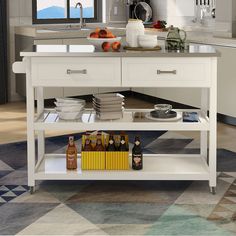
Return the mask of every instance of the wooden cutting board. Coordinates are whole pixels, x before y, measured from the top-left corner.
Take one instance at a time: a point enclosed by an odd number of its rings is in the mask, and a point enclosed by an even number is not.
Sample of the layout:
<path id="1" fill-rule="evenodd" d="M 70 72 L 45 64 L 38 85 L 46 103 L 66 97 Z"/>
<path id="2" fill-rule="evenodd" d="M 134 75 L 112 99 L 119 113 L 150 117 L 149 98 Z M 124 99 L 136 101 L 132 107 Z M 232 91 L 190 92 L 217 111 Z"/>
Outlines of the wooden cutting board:
<path id="1" fill-rule="evenodd" d="M 153 47 L 155 48 L 150 48 L 136 47 L 132 47 L 124 46 L 124 50 L 137 51 L 157 51 L 161 50 L 161 47 L 159 46 Z"/>

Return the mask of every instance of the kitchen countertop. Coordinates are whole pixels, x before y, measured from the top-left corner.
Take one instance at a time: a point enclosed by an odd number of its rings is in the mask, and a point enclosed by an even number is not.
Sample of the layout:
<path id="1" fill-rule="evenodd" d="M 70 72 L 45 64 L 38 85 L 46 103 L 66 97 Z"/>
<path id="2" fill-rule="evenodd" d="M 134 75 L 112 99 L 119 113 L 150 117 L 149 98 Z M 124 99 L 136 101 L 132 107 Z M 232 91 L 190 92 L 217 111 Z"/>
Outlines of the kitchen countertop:
<path id="1" fill-rule="evenodd" d="M 188 51 L 178 52 L 171 52 L 167 51 L 163 48 L 162 50 L 158 51 L 145 51 L 147 52 L 121 50 L 120 52 L 104 52 L 95 50 L 94 46 L 90 45 L 38 45 L 34 46 L 20 53 L 21 56 L 30 57 L 57 57 L 61 56 L 80 57 L 217 57 L 221 54 L 211 46 L 207 45 L 198 45 L 190 44 Z"/>
<path id="2" fill-rule="evenodd" d="M 204 31 L 194 31 L 194 29 L 192 30 L 186 31 L 187 35 L 187 41 L 194 43 L 207 44 L 217 46 L 236 47 L 236 38 L 228 38 L 218 37 L 214 36 L 212 32 Z M 157 35 L 159 39 L 165 39 L 167 35 L 167 32 L 159 32 L 155 30 L 151 29 L 146 29 L 146 33 L 149 34 L 157 34 Z"/>
<path id="3" fill-rule="evenodd" d="M 32 37 L 37 40 L 44 39 L 56 39 L 77 38 L 84 38 L 89 36 L 92 31 L 97 27 L 101 27 L 101 25 L 98 25 L 94 24 L 90 25 L 88 24 L 85 28 L 81 30 L 78 26 L 74 26 L 70 27 L 61 25 L 63 26 L 58 25 L 52 28 L 52 26 L 45 26 L 35 27 L 33 26 L 15 27 L 15 34 L 22 35 L 30 37 Z M 114 27 L 107 27 L 112 30 L 114 34 L 117 34 L 125 36 L 125 30 L 124 28 Z M 106 27 L 105 24 L 104 27 Z"/>
<path id="4" fill-rule="evenodd" d="M 86 37 L 97 27 L 101 26 L 101 24 L 95 24 L 89 25 L 88 23 L 87 28 L 81 30 L 76 26 L 69 27 L 57 25 L 52 27 L 53 26 L 42 26 L 38 27 L 34 26 L 15 27 L 15 34 L 27 36 L 32 37 L 37 40 L 38 39 L 55 39 L 78 38 L 82 38 Z M 214 36 L 212 32 L 203 31 L 197 30 L 199 31 L 194 31 L 195 30 L 187 31 L 187 38 L 189 42 L 194 43 L 206 44 L 218 46 L 236 47 L 236 38 L 228 38 L 218 37 Z M 107 27 L 112 30 L 114 34 L 121 36 L 125 36 L 125 29 L 121 24 L 120 28 L 118 24 L 114 26 Z M 151 29 L 146 29 L 146 34 L 156 34 L 160 39 L 164 39 L 167 33 L 165 32 L 159 32 L 155 30 Z M 104 28 L 107 25 L 103 25 Z"/>

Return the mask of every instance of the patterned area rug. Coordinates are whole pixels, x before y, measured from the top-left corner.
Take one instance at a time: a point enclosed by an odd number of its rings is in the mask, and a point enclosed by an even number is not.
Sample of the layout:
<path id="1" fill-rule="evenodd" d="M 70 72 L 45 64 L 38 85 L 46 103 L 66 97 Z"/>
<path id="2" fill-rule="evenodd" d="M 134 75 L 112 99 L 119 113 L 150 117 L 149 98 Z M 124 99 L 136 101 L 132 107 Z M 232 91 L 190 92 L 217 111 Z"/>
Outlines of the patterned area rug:
<path id="1" fill-rule="evenodd" d="M 218 169 L 219 173 L 217 195 L 210 195 L 208 183 L 199 181 L 194 182 L 188 181 L 129 181 L 125 182 L 119 181 L 59 181 L 45 181 L 37 183 L 37 192 L 31 196 L 28 191 L 27 182 L 26 142 L 22 142 L 4 145 L 0 145 L 0 235 L 125 235 L 236 235 L 236 153 L 222 149 L 218 150 Z M 199 143 L 182 135 L 171 132 L 138 132 L 145 141 L 143 145 L 145 153 L 199 153 Z M 46 139 L 46 149 L 48 153 L 64 153 L 67 142 L 67 136 Z M 79 147 L 81 143 L 81 136 L 77 134 L 76 139 Z M 134 140 L 135 132 L 129 132 L 130 140 Z"/>

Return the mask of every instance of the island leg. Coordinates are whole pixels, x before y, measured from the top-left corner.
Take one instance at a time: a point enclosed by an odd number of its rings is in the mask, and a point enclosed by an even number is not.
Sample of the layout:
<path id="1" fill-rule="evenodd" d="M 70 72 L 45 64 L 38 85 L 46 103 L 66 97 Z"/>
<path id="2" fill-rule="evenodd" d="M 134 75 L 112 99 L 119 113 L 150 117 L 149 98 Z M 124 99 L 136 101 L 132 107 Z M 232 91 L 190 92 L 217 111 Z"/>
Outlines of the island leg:
<path id="1" fill-rule="evenodd" d="M 210 188 L 212 193 L 215 194 L 215 190 L 217 183 L 217 61 L 216 59 L 212 59 L 212 76 L 211 80 L 212 82 L 210 90 L 210 101 L 209 105 L 210 111 L 209 109 L 210 121 L 210 125 L 209 144 L 209 160 L 210 180 Z"/>
<path id="2" fill-rule="evenodd" d="M 205 158 L 207 163 L 208 163 L 208 131 L 201 131 L 200 138 L 200 154 Z M 201 110 L 206 116 L 209 108 L 209 92 L 208 88 L 202 88 L 201 93 Z"/>
<path id="3" fill-rule="evenodd" d="M 26 73 L 27 93 L 27 143 L 27 153 L 28 173 L 28 185 L 30 189 L 30 192 L 33 193 L 35 185 L 35 142 L 34 121 L 34 89 L 32 85 L 31 76 L 31 62 L 29 58 L 25 59 L 24 60 L 26 64 Z"/>
<path id="4" fill-rule="evenodd" d="M 39 130 L 38 132 L 37 130 L 38 144 L 38 157 L 36 167 L 36 172 L 37 170 L 37 169 L 44 158 L 45 154 L 45 132 L 43 130 Z M 40 116 L 44 111 L 44 88 L 42 87 L 37 87 L 36 89 L 37 107 L 37 115 Z"/>

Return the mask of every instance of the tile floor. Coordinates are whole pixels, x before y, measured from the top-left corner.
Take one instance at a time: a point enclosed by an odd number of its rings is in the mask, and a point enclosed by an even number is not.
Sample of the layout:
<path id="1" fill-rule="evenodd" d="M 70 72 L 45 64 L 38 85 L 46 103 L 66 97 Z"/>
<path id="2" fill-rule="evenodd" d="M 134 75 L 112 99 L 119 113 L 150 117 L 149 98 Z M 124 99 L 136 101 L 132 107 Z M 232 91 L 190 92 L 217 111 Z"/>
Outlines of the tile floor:
<path id="1" fill-rule="evenodd" d="M 30 195 L 27 190 L 27 183 L 26 160 L 20 160 L 15 164 L 4 155 L 0 159 L 0 234 L 35 235 L 164 235 L 236 235 L 236 171 L 220 173 L 218 181 L 217 195 L 209 194 L 208 184 L 201 182 L 145 182 L 141 183 L 131 182 L 122 182 L 114 184 L 113 182 L 96 182 L 98 181 L 74 183 L 69 184 L 65 183 L 60 184 L 47 182 L 41 184 L 37 194 Z M 26 140 L 26 112 L 24 103 L 12 103 L 0 106 L 0 144 L 15 143 L 10 147 L 20 151 L 25 156 L 25 152 L 17 141 Z M 218 148 L 227 149 L 219 155 L 235 157 L 236 147 L 235 143 L 236 137 L 235 127 L 218 123 Z M 171 137 L 186 149 L 195 148 L 199 143 L 199 138 L 197 132 L 169 132 L 161 136 L 162 142 Z M 127 107 L 135 107 L 152 108 L 152 104 L 133 99 L 127 99 Z M 49 132 L 46 136 L 55 136 L 63 133 Z M 3 153 L 8 152 L 10 146 L 4 145 Z M 154 146 L 150 143 L 147 149 L 153 149 Z M 56 146 L 54 151 L 61 149 Z"/>

